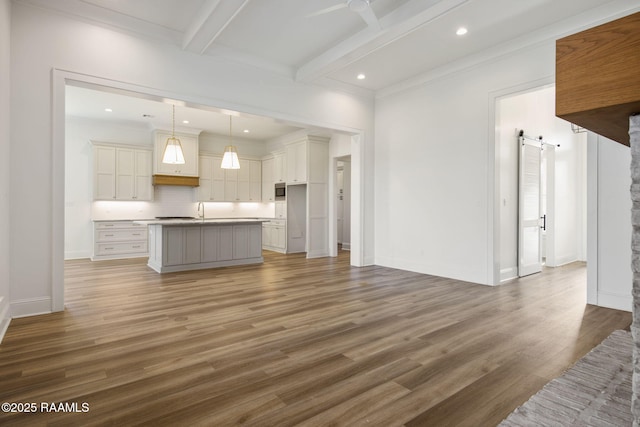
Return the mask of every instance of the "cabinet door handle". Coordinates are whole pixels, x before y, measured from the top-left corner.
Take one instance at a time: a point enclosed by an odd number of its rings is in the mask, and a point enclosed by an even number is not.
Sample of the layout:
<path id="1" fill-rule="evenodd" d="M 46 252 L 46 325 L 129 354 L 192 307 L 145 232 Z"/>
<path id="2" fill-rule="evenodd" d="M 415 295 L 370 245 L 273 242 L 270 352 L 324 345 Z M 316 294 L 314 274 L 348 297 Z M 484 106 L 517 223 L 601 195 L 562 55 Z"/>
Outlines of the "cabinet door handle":
<path id="1" fill-rule="evenodd" d="M 139 236 L 142 234 L 138 233 L 132 233 L 133 236 Z"/>
<path id="2" fill-rule="evenodd" d="M 115 225 L 111 224 L 106 224 L 103 226 L 108 227 L 112 227 Z"/>
<path id="3" fill-rule="evenodd" d="M 132 248 L 140 248 L 140 245 L 133 245 Z"/>
<path id="4" fill-rule="evenodd" d="M 111 247 L 106 247 L 103 249 L 108 250 L 112 250 L 115 248 Z"/>
<path id="5" fill-rule="evenodd" d="M 111 234 L 105 234 L 105 237 L 112 237 L 115 235 Z"/>

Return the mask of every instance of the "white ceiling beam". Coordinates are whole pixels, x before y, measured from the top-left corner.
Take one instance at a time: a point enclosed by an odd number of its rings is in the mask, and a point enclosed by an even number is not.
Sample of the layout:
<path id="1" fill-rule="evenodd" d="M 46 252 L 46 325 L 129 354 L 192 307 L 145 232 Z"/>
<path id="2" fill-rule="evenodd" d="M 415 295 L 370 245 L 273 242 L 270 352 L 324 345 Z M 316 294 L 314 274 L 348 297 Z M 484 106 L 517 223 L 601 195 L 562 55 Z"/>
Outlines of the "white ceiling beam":
<path id="1" fill-rule="evenodd" d="M 201 7 L 192 23 L 185 32 L 182 42 L 182 46 L 183 50 L 187 50 L 201 54 L 204 54 L 206 51 L 249 2 L 250 0 L 229 1 L 213 0 L 206 0 Z"/>
<path id="2" fill-rule="evenodd" d="M 350 64 L 402 37 L 469 1 L 470 0 L 411 0 L 378 20 L 382 29 L 378 30 L 369 27 L 348 38 L 299 67 L 296 73 L 296 81 L 309 82 L 325 76 Z"/>

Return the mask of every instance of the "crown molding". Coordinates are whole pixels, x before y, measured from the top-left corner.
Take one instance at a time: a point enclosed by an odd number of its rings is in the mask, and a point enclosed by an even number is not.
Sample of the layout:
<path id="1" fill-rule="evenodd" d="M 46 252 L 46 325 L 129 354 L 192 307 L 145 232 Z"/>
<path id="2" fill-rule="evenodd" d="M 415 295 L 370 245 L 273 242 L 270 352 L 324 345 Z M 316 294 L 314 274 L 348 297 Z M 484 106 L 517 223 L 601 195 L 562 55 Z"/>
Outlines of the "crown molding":
<path id="1" fill-rule="evenodd" d="M 565 20 L 560 21 L 509 41 L 430 70 L 417 76 L 379 90 L 375 93 L 376 100 L 384 98 L 455 74 L 467 71 L 487 63 L 493 62 L 522 50 L 546 43 L 553 42 L 557 39 L 618 18 L 640 11 L 640 5 L 636 2 L 632 7 L 627 0 L 616 0 L 592 9 Z"/>

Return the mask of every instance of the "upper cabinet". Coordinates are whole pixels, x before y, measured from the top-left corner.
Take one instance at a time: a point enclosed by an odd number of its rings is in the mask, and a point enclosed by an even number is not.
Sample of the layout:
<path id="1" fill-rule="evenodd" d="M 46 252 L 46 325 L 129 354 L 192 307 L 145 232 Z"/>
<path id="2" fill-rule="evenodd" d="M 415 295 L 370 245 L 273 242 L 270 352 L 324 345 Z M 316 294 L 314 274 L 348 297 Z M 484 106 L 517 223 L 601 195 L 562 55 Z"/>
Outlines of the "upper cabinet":
<path id="1" fill-rule="evenodd" d="M 176 132 L 175 135 L 180 141 L 182 147 L 185 160 L 185 164 L 168 164 L 162 163 L 162 158 L 167 139 L 172 136 L 171 132 L 160 130 L 156 130 L 153 137 L 155 145 L 154 154 L 154 166 L 153 171 L 154 175 L 168 175 L 179 176 L 198 177 L 199 157 L 199 147 L 198 136 L 194 135 Z"/>
<path id="2" fill-rule="evenodd" d="M 220 156 L 204 155 L 199 156 L 200 185 L 198 188 L 198 200 L 201 201 L 220 202 L 225 201 L 225 171 L 220 167 L 222 159 Z"/>
<path id="3" fill-rule="evenodd" d="M 148 149 L 112 144 L 93 142 L 94 171 L 93 175 L 94 181 L 94 200 L 131 200 L 148 201 L 153 199 L 153 192 L 151 172 L 152 168 L 152 150 Z"/>
<path id="4" fill-rule="evenodd" d="M 255 160 L 240 158 L 240 170 L 223 169 L 220 167 L 222 158 L 214 155 L 202 154 L 200 157 L 200 186 L 198 190 L 198 201 L 204 201 L 219 202 L 223 201 L 230 202 L 260 202 L 262 199 L 262 180 L 261 163 L 259 160 Z"/>
<path id="5" fill-rule="evenodd" d="M 287 178 L 286 182 L 288 185 L 303 184 L 309 182 L 326 182 L 328 152 L 326 154 L 329 139 L 315 136 L 306 136 L 303 140 L 289 144 L 286 148 L 286 162 Z"/>
<path id="6" fill-rule="evenodd" d="M 286 180 L 287 184 L 301 184 L 307 182 L 307 140 L 291 144 L 286 147 L 286 162 L 287 178 Z"/>
<path id="7" fill-rule="evenodd" d="M 274 153 L 274 159 L 273 172 L 272 179 L 274 183 L 282 183 L 286 182 L 287 178 L 287 158 L 285 152 Z"/>
<path id="8" fill-rule="evenodd" d="M 262 198 L 263 202 L 271 202 L 275 201 L 274 182 L 274 158 L 269 158 L 262 161 Z"/>

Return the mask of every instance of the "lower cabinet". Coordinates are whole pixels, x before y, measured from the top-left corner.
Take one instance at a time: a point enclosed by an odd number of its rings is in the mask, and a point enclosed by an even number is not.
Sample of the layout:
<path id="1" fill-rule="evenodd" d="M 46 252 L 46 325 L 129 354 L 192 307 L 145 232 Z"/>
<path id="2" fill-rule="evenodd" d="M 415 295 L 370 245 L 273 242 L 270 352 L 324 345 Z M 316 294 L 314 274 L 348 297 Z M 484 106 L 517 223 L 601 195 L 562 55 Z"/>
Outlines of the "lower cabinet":
<path id="1" fill-rule="evenodd" d="M 286 220 L 273 220 L 268 222 L 263 223 L 262 236 L 262 245 L 263 249 L 282 253 L 286 253 Z"/>
<path id="2" fill-rule="evenodd" d="M 159 272 L 177 271 L 256 263 L 263 262 L 262 253 L 262 242 L 261 223 L 253 224 L 221 225 L 201 225 L 173 226 L 149 224 L 149 233 L 150 251 L 149 258 L 149 266 Z"/>
<path id="3" fill-rule="evenodd" d="M 137 224 L 132 221 L 94 221 L 93 248 L 91 259 L 95 261 L 99 260 L 144 257 L 148 256 L 147 225 Z"/>

